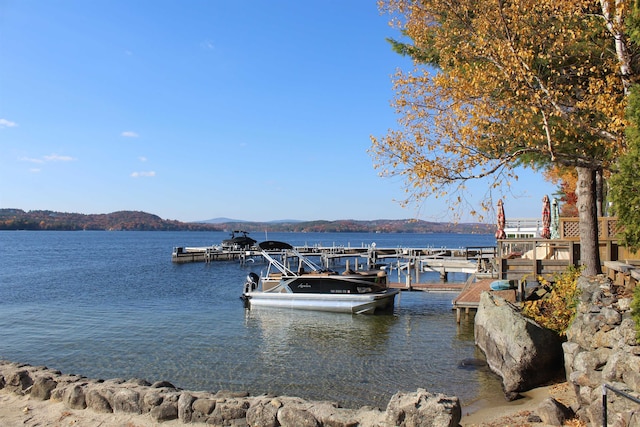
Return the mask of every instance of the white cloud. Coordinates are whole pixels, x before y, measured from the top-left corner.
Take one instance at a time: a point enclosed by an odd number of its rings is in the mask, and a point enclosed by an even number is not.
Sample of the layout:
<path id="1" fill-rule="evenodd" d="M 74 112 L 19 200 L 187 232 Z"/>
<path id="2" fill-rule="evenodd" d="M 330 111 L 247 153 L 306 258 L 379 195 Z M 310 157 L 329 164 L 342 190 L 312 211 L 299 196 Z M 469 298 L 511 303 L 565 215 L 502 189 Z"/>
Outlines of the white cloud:
<path id="1" fill-rule="evenodd" d="M 136 138 L 139 136 L 138 133 L 137 133 L 133 131 L 123 131 L 121 134 L 121 136 L 131 138 Z"/>
<path id="2" fill-rule="evenodd" d="M 147 160 L 147 158 L 143 156 L 140 156 L 139 159 L 139 161 L 144 162 L 148 161 Z"/>
<path id="3" fill-rule="evenodd" d="M 28 162 L 41 164 L 45 162 L 43 159 L 26 157 L 22 157 L 18 159 L 21 161 L 25 161 Z"/>
<path id="4" fill-rule="evenodd" d="M 18 160 L 32 163 L 41 164 L 48 162 L 62 162 L 75 161 L 76 159 L 70 156 L 61 155 L 55 154 L 51 154 L 49 155 L 45 155 L 40 158 L 24 157 L 19 158 Z"/>
<path id="5" fill-rule="evenodd" d="M 52 155 L 47 155 L 43 157 L 45 161 L 50 162 L 55 162 L 60 161 L 64 162 L 77 160 L 70 156 L 59 155 L 55 154 L 50 154 Z"/>
<path id="6" fill-rule="evenodd" d="M 14 122 L 3 118 L 0 118 L 0 130 L 1 128 L 10 127 L 15 127 L 19 126 Z"/>
<path id="7" fill-rule="evenodd" d="M 131 177 L 135 178 L 144 177 L 153 177 L 156 175 L 155 171 L 141 171 L 139 172 L 133 172 L 131 175 Z"/>
<path id="8" fill-rule="evenodd" d="M 31 168 L 30 167 L 29 172 L 34 173 L 40 173 L 41 171 L 41 169 L 37 168 Z"/>

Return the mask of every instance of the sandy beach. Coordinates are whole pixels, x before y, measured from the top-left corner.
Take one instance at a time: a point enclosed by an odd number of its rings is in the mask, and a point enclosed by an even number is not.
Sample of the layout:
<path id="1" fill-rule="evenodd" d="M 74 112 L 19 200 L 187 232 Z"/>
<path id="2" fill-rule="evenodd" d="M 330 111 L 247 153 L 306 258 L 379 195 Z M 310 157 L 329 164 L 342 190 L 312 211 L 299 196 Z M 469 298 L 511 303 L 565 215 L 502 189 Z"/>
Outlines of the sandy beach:
<path id="1" fill-rule="evenodd" d="M 107 427 L 175 427 L 188 425 L 199 426 L 207 425 L 203 423 L 185 424 L 177 420 L 159 423 L 151 419 L 149 415 L 139 415 L 120 413 L 103 414 L 90 410 L 71 410 L 59 402 L 32 400 L 28 395 L 22 396 L 0 389 L 0 424 L 5 427 L 30 426 L 65 427 L 70 426 Z M 543 423 L 529 421 L 530 416 L 541 402 L 548 397 L 552 397 L 566 405 L 571 405 L 576 398 L 567 383 L 553 385 L 537 388 L 523 394 L 523 398 L 512 402 L 502 401 L 485 402 L 484 406 L 471 413 L 464 413 L 460 425 L 464 427 L 503 427 L 507 426 L 516 427 L 520 426 L 545 427 Z"/>
<path id="2" fill-rule="evenodd" d="M 536 388 L 527 392 L 522 393 L 522 398 L 511 402 L 495 400 L 490 402 L 486 402 L 482 407 L 470 413 L 465 413 L 463 407 L 463 416 L 460 425 L 464 427 L 504 427 L 508 426 L 515 427 L 520 426 L 545 427 L 546 424 L 529 420 L 530 416 L 535 413 L 536 408 L 548 397 L 552 397 L 564 405 L 569 407 L 575 404 L 576 400 L 575 394 L 568 383 L 564 382 L 562 383 Z M 582 424 L 577 423 L 572 424 L 577 427 Z"/>

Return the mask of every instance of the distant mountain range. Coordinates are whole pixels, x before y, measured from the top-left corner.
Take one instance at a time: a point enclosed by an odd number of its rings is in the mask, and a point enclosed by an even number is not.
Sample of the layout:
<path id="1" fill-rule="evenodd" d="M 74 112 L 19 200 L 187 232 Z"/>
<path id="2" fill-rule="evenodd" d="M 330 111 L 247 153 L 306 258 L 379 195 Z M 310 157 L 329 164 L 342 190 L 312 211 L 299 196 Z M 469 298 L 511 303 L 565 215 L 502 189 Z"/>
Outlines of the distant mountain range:
<path id="1" fill-rule="evenodd" d="M 218 217 L 220 218 L 216 218 L 205 220 L 197 221 L 195 222 L 201 223 L 218 224 L 222 224 L 231 222 L 235 223 L 246 222 L 242 220 L 240 220 L 227 218 L 223 217 Z"/>
<path id="2" fill-rule="evenodd" d="M 223 224 L 228 223 L 247 223 L 251 221 L 249 221 L 220 217 L 206 220 L 196 221 L 198 223 Z M 294 223 L 305 222 L 300 220 L 286 219 L 281 220 L 276 220 L 263 222 L 267 224 L 278 223 Z"/>
<path id="3" fill-rule="evenodd" d="M 170 231 L 222 231 L 243 230 L 249 232 L 262 232 L 266 231 L 277 232 L 374 232 L 397 233 L 463 233 L 490 234 L 495 231 L 495 226 L 481 223 L 465 223 L 459 224 L 444 222 L 431 222 L 410 219 L 400 220 L 383 220 L 361 221 L 356 220 L 318 221 L 283 220 L 267 222 L 253 222 L 223 218 L 217 218 L 199 222 L 183 222 L 172 220 L 164 220 L 155 215 L 139 211 L 120 211 L 107 214 L 89 214 L 67 213 L 43 210 L 26 211 L 19 209 L 0 209 L 0 230 L 107 230 Z"/>

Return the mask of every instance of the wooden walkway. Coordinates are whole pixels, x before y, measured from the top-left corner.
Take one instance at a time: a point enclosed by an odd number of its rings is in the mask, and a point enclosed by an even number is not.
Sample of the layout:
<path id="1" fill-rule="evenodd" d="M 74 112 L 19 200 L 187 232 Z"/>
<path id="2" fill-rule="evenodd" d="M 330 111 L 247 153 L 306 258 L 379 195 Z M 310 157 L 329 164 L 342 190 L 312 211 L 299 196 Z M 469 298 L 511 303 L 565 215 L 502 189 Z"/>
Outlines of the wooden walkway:
<path id="1" fill-rule="evenodd" d="M 494 291 L 490 289 L 490 285 L 495 279 L 482 279 L 477 281 L 473 281 L 467 284 L 457 297 L 453 301 L 453 307 L 456 311 L 456 322 L 460 322 L 462 309 L 468 315 L 471 309 L 477 310 L 480 300 L 481 292 L 490 292 L 501 297 L 510 302 L 516 302 L 517 291 L 514 289 L 499 291 Z"/>
<path id="2" fill-rule="evenodd" d="M 406 291 L 414 291 L 437 292 L 461 292 L 465 285 L 462 283 L 448 283 L 444 282 L 440 283 L 413 283 L 408 286 L 404 283 L 397 283 L 389 283 L 388 286 L 389 288 L 398 289 Z"/>

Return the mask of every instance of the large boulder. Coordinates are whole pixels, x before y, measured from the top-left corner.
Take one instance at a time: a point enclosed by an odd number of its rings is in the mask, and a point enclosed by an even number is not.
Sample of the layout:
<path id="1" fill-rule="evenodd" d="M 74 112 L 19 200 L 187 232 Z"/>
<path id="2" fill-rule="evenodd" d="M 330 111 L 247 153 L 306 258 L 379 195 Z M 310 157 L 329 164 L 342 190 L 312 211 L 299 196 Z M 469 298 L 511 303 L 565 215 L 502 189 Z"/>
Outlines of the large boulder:
<path id="1" fill-rule="evenodd" d="M 537 408 L 536 412 L 544 424 L 555 426 L 560 426 L 564 425 L 565 421 L 574 417 L 575 415 L 571 409 L 559 402 L 553 398 L 549 397 L 542 402 Z"/>
<path id="2" fill-rule="evenodd" d="M 386 419 L 387 425 L 405 427 L 457 427 L 461 418 L 461 408 L 460 403 L 457 397 L 451 397 L 440 394 L 432 394 L 423 389 L 418 389 L 417 392 L 409 393 L 396 393 L 391 399 L 387 407 L 386 414 Z"/>
<path id="3" fill-rule="evenodd" d="M 519 397 L 519 392 L 527 391 L 564 375 L 562 340 L 555 332 L 542 327 L 532 320 L 523 316 L 517 307 L 502 298 L 485 291 L 481 296 L 478 310 L 475 319 L 475 342 L 485 355 L 490 369 L 501 377 L 506 398 L 510 401 Z"/>
<path id="4" fill-rule="evenodd" d="M 278 410 L 277 419 L 282 427 L 318 427 L 321 425 L 313 415 L 312 413 L 306 410 L 293 407 L 286 406 Z"/>

